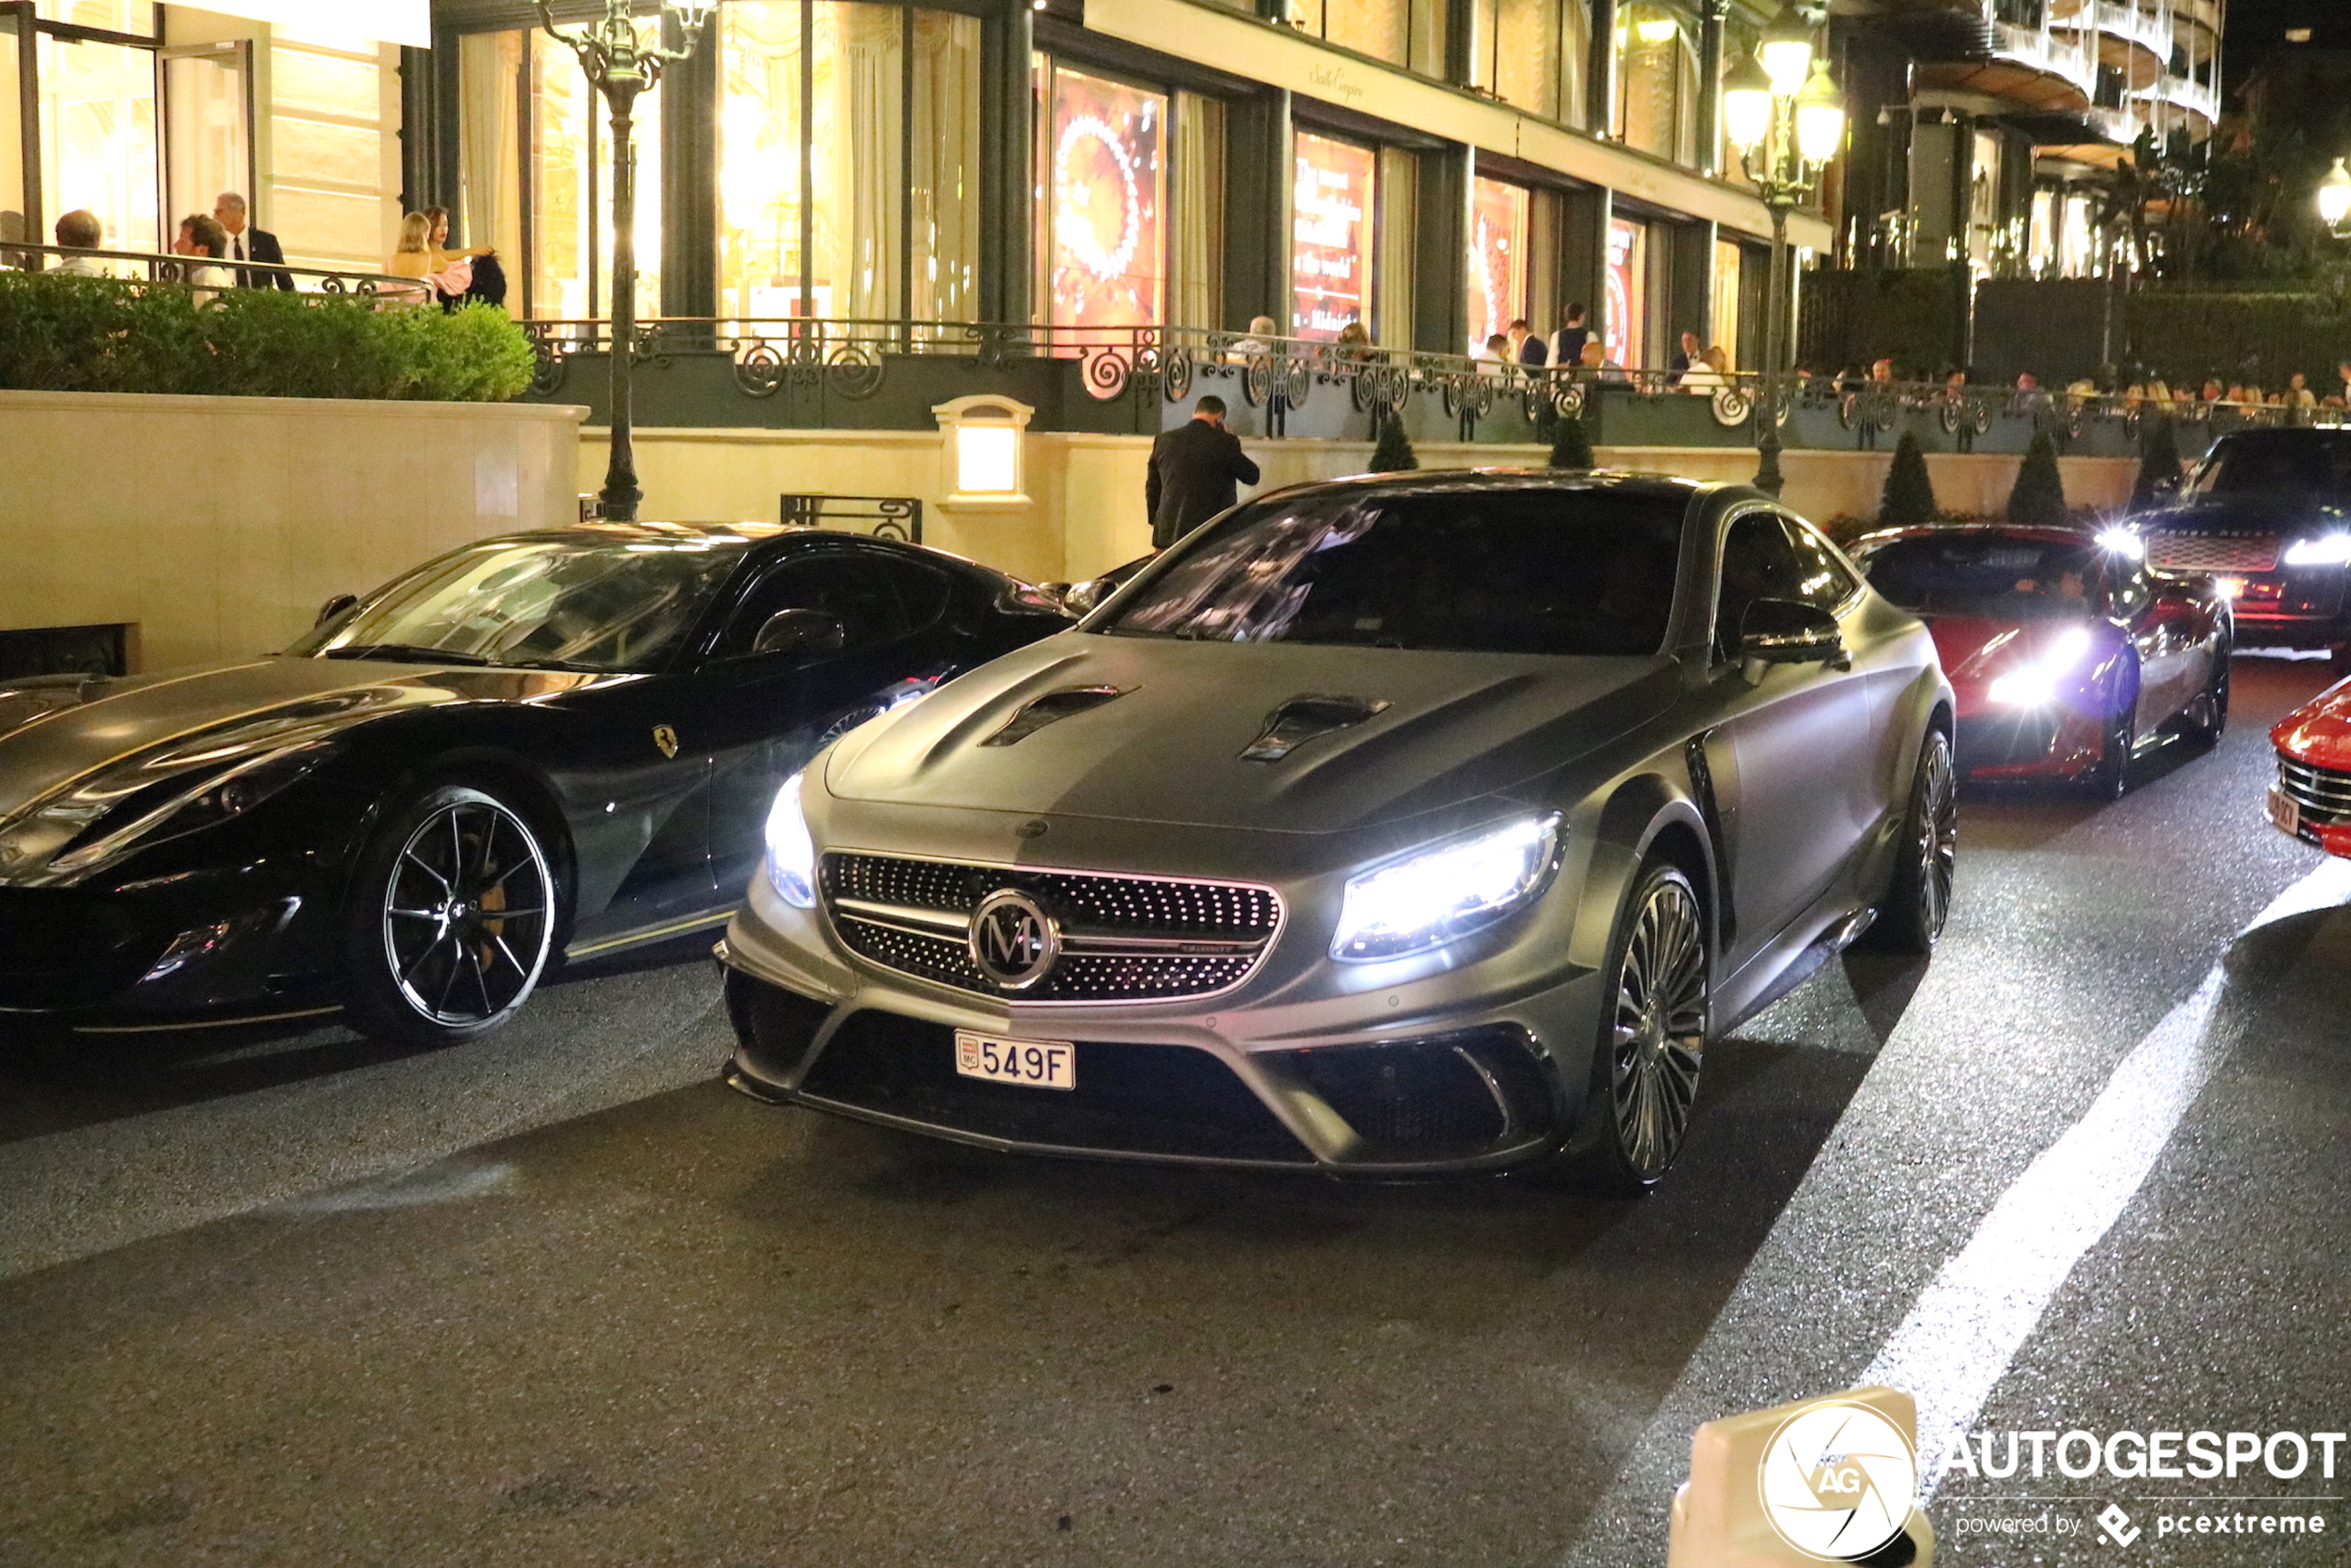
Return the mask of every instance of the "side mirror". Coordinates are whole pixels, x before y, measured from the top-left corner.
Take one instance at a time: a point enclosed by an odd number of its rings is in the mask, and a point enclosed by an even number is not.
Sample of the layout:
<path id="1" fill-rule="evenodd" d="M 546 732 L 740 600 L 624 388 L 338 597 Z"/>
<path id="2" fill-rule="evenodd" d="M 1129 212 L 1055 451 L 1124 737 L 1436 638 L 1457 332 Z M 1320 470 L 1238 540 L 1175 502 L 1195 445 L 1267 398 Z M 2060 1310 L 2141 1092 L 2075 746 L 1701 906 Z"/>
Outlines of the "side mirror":
<path id="1" fill-rule="evenodd" d="M 314 626 L 321 626 L 355 606 L 359 602 L 356 595 L 346 593 L 333 596 L 324 602 L 317 613 Z"/>
<path id="2" fill-rule="evenodd" d="M 1062 594 L 1063 604 L 1070 615 L 1082 618 L 1098 607 L 1114 589 L 1115 585 L 1103 579 L 1099 578 L 1072 584 Z"/>
<path id="3" fill-rule="evenodd" d="M 753 655 L 781 653 L 827 653 L 840 651 L 845 644 L 845 629 L 838 617 L 822 611 L 794 608 L 777 611 L 760 627 L 750 651 Z"/>
<path id="4" fill-rule="evenodd" d="M 1851 667 L 1835 617 L 1813 605 L 1795 600 L 1758 599 L 1749 604 L 1741 618 L 1740 651 L 1743 661 L 1760 665 L 1823 662 L 1840 669 Z"/>

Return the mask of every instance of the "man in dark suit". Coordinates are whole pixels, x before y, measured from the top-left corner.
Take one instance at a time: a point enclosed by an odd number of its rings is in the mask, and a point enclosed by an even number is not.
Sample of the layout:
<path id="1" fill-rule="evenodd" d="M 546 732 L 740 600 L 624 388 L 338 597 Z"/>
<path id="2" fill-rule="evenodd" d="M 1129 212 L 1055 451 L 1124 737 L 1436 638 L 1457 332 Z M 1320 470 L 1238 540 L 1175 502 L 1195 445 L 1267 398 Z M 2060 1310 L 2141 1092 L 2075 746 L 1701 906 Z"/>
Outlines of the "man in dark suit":
<path id="1" fill-rule="evenodd" d="M 218 196 L 214 215 L 230 237 L 229 259 L 284 267 L 284 255 L 276 235 L 247 226 L 248 205 L 245 198 L 237 193 L 224 193 Z M 238 287 L 274 287 L 291 291 L 296 288 L 295 280 L 286 272 L 240 268 L 234 273 Z"/>
<path id="2" fill-rule="evenodd" d="M 1191 420 L 1157 437 L 1150 458 L 1146 501 L 1152 523 L 1153 549 L 1164 549 L 1200 524 L 1237 504 L 1237 485 L 1259 483 L 1260 468 L 1245 454 L 1238 438 L 1225 427 L 1225 404 L 1213 394 L 1199 398 Z"/>

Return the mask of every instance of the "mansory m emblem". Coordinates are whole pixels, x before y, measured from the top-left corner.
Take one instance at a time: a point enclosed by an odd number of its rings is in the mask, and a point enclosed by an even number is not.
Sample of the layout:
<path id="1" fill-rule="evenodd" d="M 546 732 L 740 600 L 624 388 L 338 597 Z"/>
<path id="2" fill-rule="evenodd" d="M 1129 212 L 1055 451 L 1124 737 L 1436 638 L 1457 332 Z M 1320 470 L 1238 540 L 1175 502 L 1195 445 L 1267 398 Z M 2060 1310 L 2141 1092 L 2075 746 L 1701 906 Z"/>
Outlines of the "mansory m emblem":
<path id="1" fill-rule="evenodd" d="M 1002 889 L 985 897 L 972 915 L 968 941 L 970 956 L 980 971 L 1003 989 L 1026 989 L 1049 975 L 1061 952 L 1061 932 L 1055 920 L 1031 898 L 1017 890 Z"/>

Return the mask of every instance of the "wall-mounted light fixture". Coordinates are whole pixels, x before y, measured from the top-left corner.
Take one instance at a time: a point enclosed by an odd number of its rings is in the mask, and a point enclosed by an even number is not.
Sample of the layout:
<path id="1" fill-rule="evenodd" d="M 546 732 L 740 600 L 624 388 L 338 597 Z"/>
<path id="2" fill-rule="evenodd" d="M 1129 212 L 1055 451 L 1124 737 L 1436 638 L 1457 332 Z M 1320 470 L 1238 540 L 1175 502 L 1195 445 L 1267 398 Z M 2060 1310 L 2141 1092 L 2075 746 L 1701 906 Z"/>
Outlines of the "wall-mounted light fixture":
<path id="1" fill-rule="evenodd" d="M 1014 510 L 1032 504 L 1025 487 L 1026 429 L 1036 410 L 1009 397 L 975 393 L 932 407 L 942 432 L 950 493 L 940 504 L 950 510 Z"/>

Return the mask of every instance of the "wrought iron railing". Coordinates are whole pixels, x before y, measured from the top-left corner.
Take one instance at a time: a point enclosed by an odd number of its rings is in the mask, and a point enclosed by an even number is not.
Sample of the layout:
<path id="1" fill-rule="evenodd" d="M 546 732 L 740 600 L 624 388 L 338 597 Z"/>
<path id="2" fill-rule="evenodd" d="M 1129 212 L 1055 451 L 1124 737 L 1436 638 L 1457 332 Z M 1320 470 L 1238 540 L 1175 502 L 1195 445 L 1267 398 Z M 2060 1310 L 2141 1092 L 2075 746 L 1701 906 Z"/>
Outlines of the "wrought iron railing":
<path id="1" fill-rule="evenodd" d="M 874 319 L 669 317 L 639 321 L 633 348 L 639 363 L 660 362 L 679 352 L 722 353 L 731 358 L 736 387 L 746 396 L 765 399 L 790 386 L 817 387 L 852 401 L 872 397 L 882 390 L 893 359 L 946 357 L 982 368 L 1039 359 L 1075 362 L 1085 392 L 1103 403 L 1148 391 L 1173 404 L 1188 400 L 1207 379 L 1229 383 L 1251 407 L 1296 410 L 1321 395 L 1345 396 L 1357 411 L 1400 410 L 1416 396 L 1439 399 L 1448 414 L 1476 419 L 1510 400 L 1522 401 L 1530 417 L 1575 416 L 1598 388 L 1642 398 L 1707 392 L 1726 427 L 1746 422 L 1755 401 L 1757 378 L 1748 374 L 1690 373 L 1649 368 L 1526 367 L 1482 357 L 1169 325 L 1118 328 Z M 537 390 L 545 396 L 563 385 L 570 357 L 610 352 L 610 324 L 601 318 L 525 321 L 541 357 Z"/>
<path id="2" fill-rule="evenodd" d="M 2002 422 L 2012 436 L 2044 430 L 2071 444 L 2098 427 L 2134 444 L 2158 406 L 2125 391 L 2096 392 L 1790 373 L 1773 384 L 1754 372 L 1675 371 L 1650 367 L 1527 367 L 1483 358 L 1167 325 L 1115 329 L 974 323 L 790 318 L 659 317 L 637 323 L 634 348 L 640 365 L 661 365 L 686 352 L 725 359 L 734 390 L 746 400 L 767 400 L 787 390 L 820 392 L 853 403 L 877 398 L 909 362 L 950 360 L 978 372 L 1056 360 L 1075 367 L 1076 382 L 1092 401 L 1181 404 L 1210 390 L 1259 413 L 1256 434 L 1284 436 L 1287 417 L 1336 398 L 1339 414 L 1397 416 L 1420 400 L 1433 401 L 1470 441 L 1479 421 L 1508 408 L 1539 433 L 1565 417 L 1612 412 L 1702 401 L 1712 424 L 1731 442 L 1760 434 L 1756 412 L 1769 400 L 1783 429 L 1802 414 L 1814 443 L 1837 429 L 1870 446 L 1878 433 L 1920 421 L 1967 446 Z M 2159 406 L 2201 435 L 2246 426 L 2351 422 L 2351 410 L 2186 397 Z M 538 395 L 554 396 L 564 387 L 573 357 L 610 352 L 608 323 L 587 319 L 523 322 L 539 353 Z M 1142 414 L 1140 423 L 1155 429 L 1163 416 Z"/>
<path id="3" fill-rule="evenodd" d="M 432 286 L 428 280 L 404 277 L 361 268 L 320 268 L 168 253 L 72 248 L 25 242 L 0 242 L 0 272 L 56 272 L 63 262 L 81 260 L 95 265 L 101 273 L 89 280 L 143 284 L 186 282 L 208 288 L 218 285 L 201 280 L 197 269 L 216 269 L 226 274 L 231 286 L 241 286 L 240 278 L 250 279 L 252 286 L 274 287 L 277 278 L 291 280 L 299 293 L 419 304 L 431 298 Z"/>

